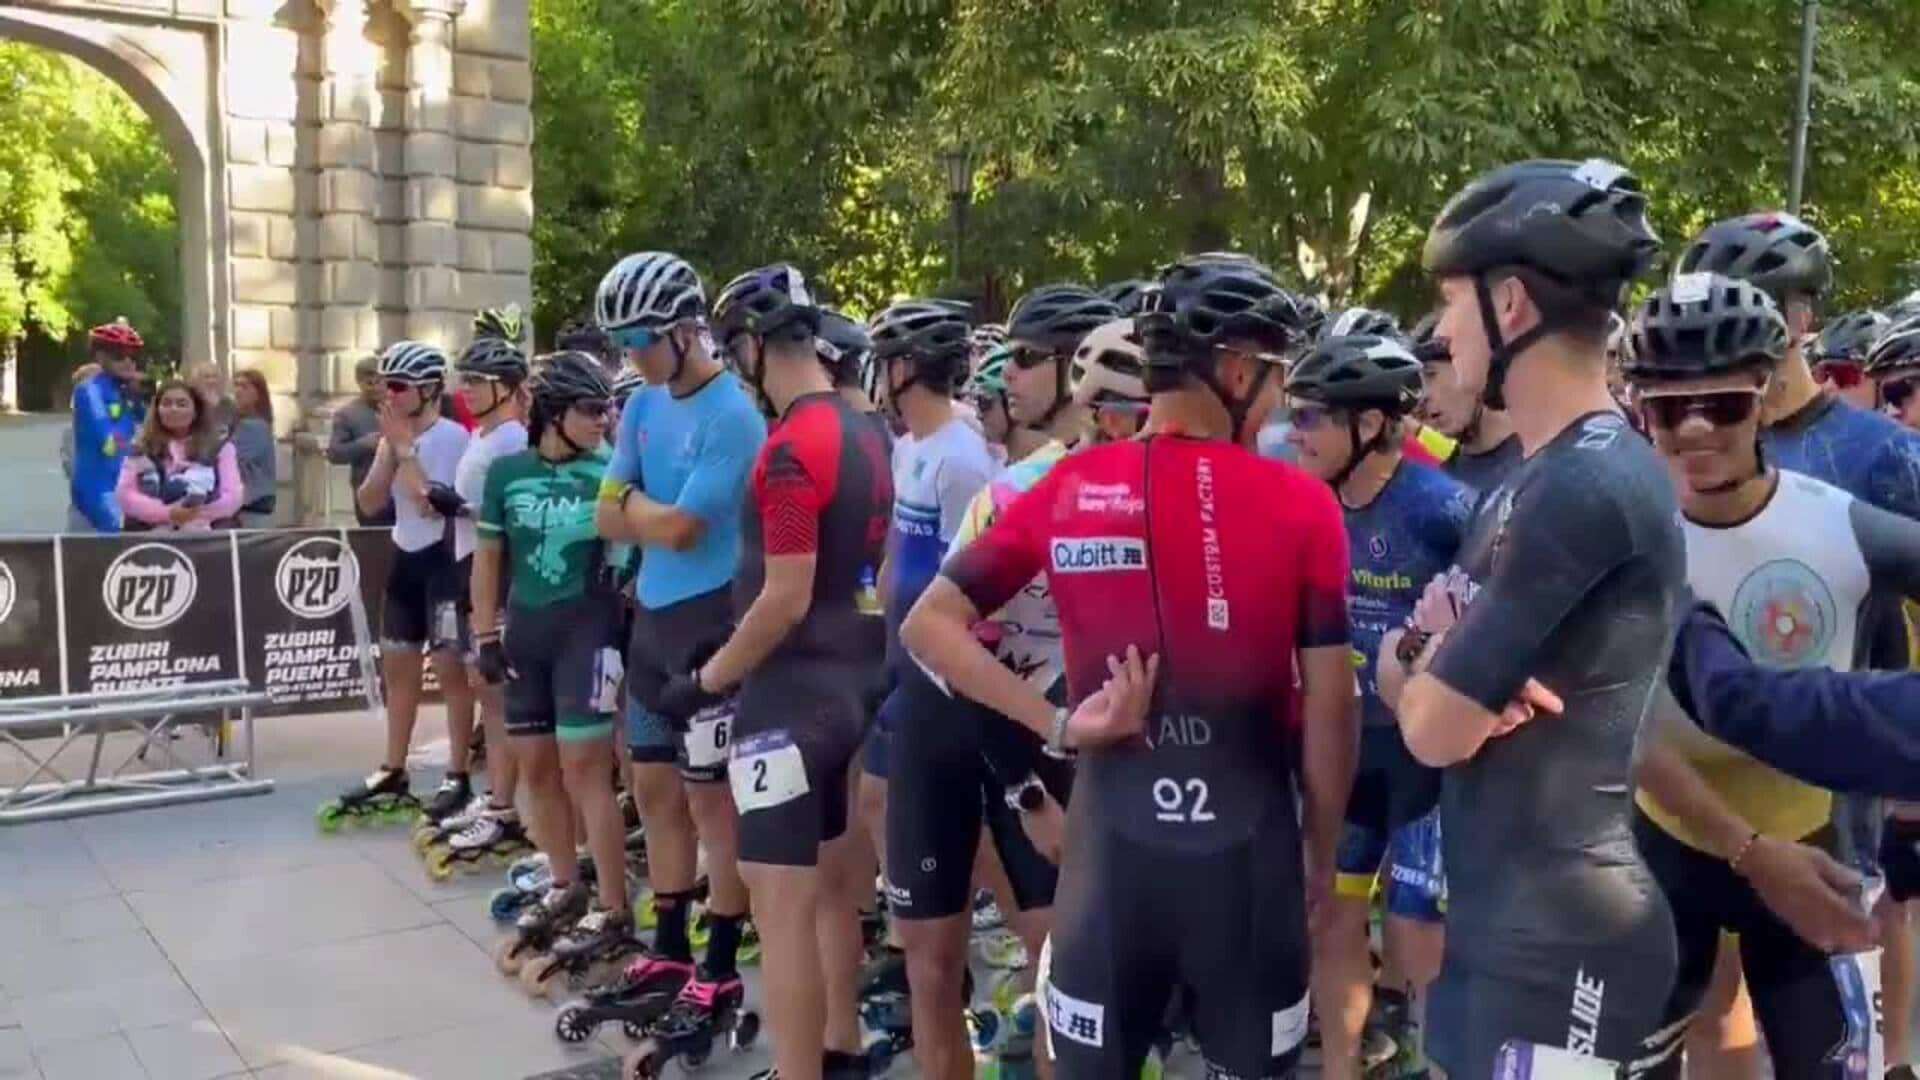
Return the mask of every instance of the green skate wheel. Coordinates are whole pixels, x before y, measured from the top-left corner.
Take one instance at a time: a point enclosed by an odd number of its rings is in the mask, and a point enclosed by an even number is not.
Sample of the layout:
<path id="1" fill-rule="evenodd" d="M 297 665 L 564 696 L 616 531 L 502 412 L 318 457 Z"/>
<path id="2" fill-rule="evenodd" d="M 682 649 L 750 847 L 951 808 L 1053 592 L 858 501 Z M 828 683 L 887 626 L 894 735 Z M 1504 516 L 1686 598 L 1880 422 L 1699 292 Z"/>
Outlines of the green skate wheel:
<path id="1" fill-rule="evenodd" d="M 334 804 L 327 804 L 321 806 L 316 813 L 316 821 L 319 828 L 323 833 L 331 834 L 339 831 L 342 823 L 342 812 L 340 807 Z"/>

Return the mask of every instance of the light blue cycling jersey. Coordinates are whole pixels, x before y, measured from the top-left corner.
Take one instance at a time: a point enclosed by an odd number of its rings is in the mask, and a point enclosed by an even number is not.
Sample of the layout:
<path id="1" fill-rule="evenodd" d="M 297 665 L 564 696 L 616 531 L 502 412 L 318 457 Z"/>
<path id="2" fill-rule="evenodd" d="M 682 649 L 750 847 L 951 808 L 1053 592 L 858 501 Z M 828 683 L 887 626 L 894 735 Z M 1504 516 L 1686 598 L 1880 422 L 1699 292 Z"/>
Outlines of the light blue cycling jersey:
<path id="1" fill-rule="evenodd" d="M 705 527 L 697 543 L 686 552 L 651 546 L 644 547 L 636 589 L 640 605 L 653 611 L 727 586 L 733 580 L 740 552 L 741 504 L 751 469 L 767 434 L 766 422 L 733 373 L 723 371 L 687 397 L 675 398 L 666 387 L 648 386 L 633 394 L 622 411 L 613 460 L 607 470 L 602 496 L 616 497 L 625 486 L 638 486 L 648 498 L 698 518 Z"/>

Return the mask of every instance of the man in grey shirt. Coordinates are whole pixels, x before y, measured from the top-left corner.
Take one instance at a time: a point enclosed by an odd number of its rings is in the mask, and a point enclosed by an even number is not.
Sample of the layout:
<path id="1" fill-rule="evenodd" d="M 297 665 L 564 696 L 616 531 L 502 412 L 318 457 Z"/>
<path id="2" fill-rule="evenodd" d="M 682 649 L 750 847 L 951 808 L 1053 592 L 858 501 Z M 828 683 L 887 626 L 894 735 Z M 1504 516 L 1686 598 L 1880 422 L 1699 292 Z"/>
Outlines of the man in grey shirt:
<path id="1" fill-rule="evenodd" d="M 356 364 L 355 377 L 360 396 L 341 407 L 334 415 L 327 453 L 329 463 L 348 465 L 353 488 L 357 490 L 371 468 L 380 438 L 378 410 L 381 388 L 377 371 L 377 356 L 366 356 Z M 356 499 L 355 514 L 361 526 L 391 526 L 394 520 L 392 503 L 371 516 L 360 509 Z"/>

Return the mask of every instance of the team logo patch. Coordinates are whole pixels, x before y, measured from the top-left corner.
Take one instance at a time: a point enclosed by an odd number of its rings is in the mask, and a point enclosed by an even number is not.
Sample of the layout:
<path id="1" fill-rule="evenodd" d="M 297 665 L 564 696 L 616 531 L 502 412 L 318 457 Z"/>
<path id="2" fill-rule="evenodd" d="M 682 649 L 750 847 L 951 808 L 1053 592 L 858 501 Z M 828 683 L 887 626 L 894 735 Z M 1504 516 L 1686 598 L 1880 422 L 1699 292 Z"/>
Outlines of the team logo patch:
<path id="1" fill-rule="evenodd" d="M 1054 573 L 1083 573 L 1146 570 L 1146 548 L 1143 540 L 1129 537 L 1086 537 L 1055 540 L 1051 546 L 1051 566 Z"/>
<path id="2" fill-rule="evenodd" d="M 1368 539 L 1367 545 L 1370 555 L 1376 559 L 1385 559 L 1389 553 L 1389 545 L 1384 536 L 1376 534 Z"/>
<path id="3" fill-rule="evenodd" d="M 352 591 L 358 584 L 358 563 L 350 548 L 332 537 L 316 537 L 296 543 L 283 554 L 276 567 L 274 579 L 276 596 L 289 612 L 307 619 L 325 618 L 341 610 L 351 601 Z"/>
<path id="4" fill-rule="evenodd" d="M 1104 1006 L 1084 1001 L 1067 994 L 1048 982 L 1045 988 L 1046 1013 L 1050 1027 L 1061 1036 L 1090 1047 L 1098 1048 L 1104 1046 Z"/>
<path id="5" fill-rule="evenodd" d="M 1736 589 L 1728 616 L 1735 634 L 1761 664 L 1778 668 L 1799 668 L 1819 663 L 1827 654 L 1838 628 L 1838 608 L 1829 587 L 1806 565 L 1790 558 L 1766 562 L 1752 571 Z"/>

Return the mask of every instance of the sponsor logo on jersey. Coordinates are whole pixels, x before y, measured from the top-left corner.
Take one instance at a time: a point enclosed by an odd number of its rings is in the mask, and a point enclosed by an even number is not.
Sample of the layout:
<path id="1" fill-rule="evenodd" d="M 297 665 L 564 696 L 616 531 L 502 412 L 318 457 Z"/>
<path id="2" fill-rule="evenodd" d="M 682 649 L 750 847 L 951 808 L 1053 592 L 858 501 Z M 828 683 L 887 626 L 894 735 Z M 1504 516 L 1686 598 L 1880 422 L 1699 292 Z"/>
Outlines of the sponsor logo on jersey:
<path id="1" fill-rule="evenodd" d="M 0 623 L 4 623 L 10 615 L 16 603 L 18 592 L 17 583 L 12 571 L 5 561 L 0 560 Z"/>
<path id="2" fill-rule="evenodd" d="M 1838 609 L 1830 588 L 1811 568 L 1796 559 L 1777 559 L 1759 565 L 1737 587 L 1728 616 L 1734 633 L 1761 664 L 1772 667 L 1797 668 L 1823 663 L 1839 625 Z"/>
<path id="3" fill-rule="evenodd" d="M 1376 559 L 1386 559 L 1389 554 L 1389 544 L 1383 535 L 1376 534 L 1368 538 L 1367 545 L 1369 553 Z"/>
<path id="4" fill-rule="evenodd" d="M 1396 572 L 1382 574 L 1356 567 L 1352 572 L 1352 579 L 1355 585 L 1362 588 L 1385 591 L 1401 591 L 1413 589 L 1414 584 L 1411 578 L 1404 574 Z"/>
<path id="5" fill-rule="evenodd" d="M 1147 566 L 1144 540 L 1128 537 L 1087 537 L 1055 540 L 1051 547 L 1051 566 L 1054 573 L 1079 573 L 1144 570 Z"/>
<path id="6" fill-rule="evenodd" d="M 197 574 L 191 561 L 177 549 L 163 544 L 149 543 L 128 548 L 109 565 L 102 582 L 102 596 L 107 610 L 114 619 L 130 629 L 151 630 L 166 627 L 179 619 L 190 606 L 197 591 Z"/>
<path id="7" fill-rule="evenodd" d="M 1137 516 L 1145 512 L 1145 500 L 1127 483 L 1100 483 L 1082 482 L 1076 489 L 1077 510 L 1083 513 Z"/>
<path id="8" fill-rule="evenodd" d="M 1203 573 L 1207 596 L 1206 615 L 1209 628 L 1225 632 L 1230 626 L 1230 612 L 1224 585 L 1224 571 L 1215 500 L 1215 489 L 1212 462 L 1202 457 L 1195 465 L 1196 493 L 1201 528 L 1200 532 Z"/>
<path id="9" fill-rule="evenodd" d="M 1044 993 L 1045 1009 L 1050 1027 L 1061 1036 L 1090 1047 L 1098 1048 L 1104 1046 L 1104 1006 L 1082 1000 L 1065 993 L 1048 980 Z"/>
<path id="10" fill-rule="evenodd" d="M 1575 975 L 1566 1050 L 1591 1057 L 1596 1053 L 1597 1038 L 1602 1014 L 1605 985 L 1603 980 L 1588 976 L 1582 968 L 1578 968 Z"/>
<path id="11" fill-rule="evenodd" d="M 348 604 L 359 581 L 357 559 L 348 547 L 333 537 L 315 537 L 296 543 L 279 560 L 274 574 L 275 595 L 286 609 L 297 616 L 310 619 L 324 618 L 340 611 Z"/>

